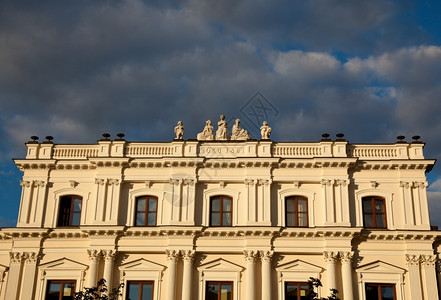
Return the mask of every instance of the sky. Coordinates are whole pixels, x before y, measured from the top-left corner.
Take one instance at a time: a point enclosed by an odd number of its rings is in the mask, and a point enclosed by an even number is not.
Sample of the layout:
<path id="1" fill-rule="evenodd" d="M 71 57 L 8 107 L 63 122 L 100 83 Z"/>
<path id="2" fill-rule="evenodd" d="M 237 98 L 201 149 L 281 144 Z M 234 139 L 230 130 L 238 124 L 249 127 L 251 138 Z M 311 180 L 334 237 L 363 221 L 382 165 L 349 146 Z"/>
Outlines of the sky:
<path id="1" fill-rule="evenodd" d="M 336 134 L 342 132 L 350 143 L 395 143 L 398 135 L 404 135 L 409 143 L 413 135 L 419 135 L 425 144 L 425 158 L 440 160 L 441 154 L 441 1 L 375 1 L 317 1 L 216 0 L 210 1 L 142 1 L 138 0 L 102 1 L 0 1 L 0 226 L 16 226 L 21 190 L 19 182 L 23 175 L 12 162 L 12 158 L 24 158 L 26 153 L 25 143 L 35 134 L 43 142 L 45 136 L 53 136 L 55 143 L 95 143 L 106 131 L 116 138 L 116 134 L 123 132 L 127 141 L 169 141 L 174 138 L 173 129 L 177 121 L 183 121 L 186 139 L 195 138 L 209 118 L 215 123 L 223 113 L 229 121 L 239 117 L 252 136 L 258 138 L 256 114 L 265 116 L 273 130 L 271 138 L 276 141 L 320 141 L 322 133 Z M 441 225 L 441 163 L 439 162 L 428 175 L 428 194 L 432 225 Z"/>

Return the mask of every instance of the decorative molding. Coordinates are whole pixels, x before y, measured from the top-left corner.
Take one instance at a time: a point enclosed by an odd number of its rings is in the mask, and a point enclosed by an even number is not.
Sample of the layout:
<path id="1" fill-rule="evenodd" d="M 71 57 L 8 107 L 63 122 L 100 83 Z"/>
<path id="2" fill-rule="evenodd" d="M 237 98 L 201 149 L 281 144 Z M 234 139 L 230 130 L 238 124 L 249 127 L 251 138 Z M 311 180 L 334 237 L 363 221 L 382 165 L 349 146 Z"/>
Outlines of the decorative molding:
<path id="1" fill-rule="evenodd" d="M 107 183 L 107 179 L 95 179 L 95 183 L 101 185 L 105 185 Z"/>
<path id="2" fill-rule="evenodd" d="M 294 181 L 293 183 L 295 188 L 300 188 L 301 184 L 301 182 L 299 181 Z"/>
<path id="3" fill-rule="evenodd" d="M 31 187 L 29 186 L 33 185 L 33 181 L 28 181 L 20 180 L 20 186 L 25 187 Z"/>
<path id="4" fill-rule="evenodd" d="M 370 181 L 371 188 L 375 188 L 374 189 L 378 187 L 379 183 L 375 181 Z"/>
<path id="5" fill-rule="evenodd" d="M 87 251 L 89 258 L 89 259 L 91 262 L 94 261 L 98 261 L 102 256 L 102 252 L 101 250 L 93 249 L 92 250 L 88 249 Z"/>
<path id="6" fill-rule="evenodd" d="M 420 257 L 420 261 L 422 266 L 431 267 L 435 267 L 437 262 L 438 262 L 437 257 L 436 255 L 421 255 Z"/>
<path id="7" fill-rule="evenodd" d="M 115 250 L 101 250 L 102 257 L 107 261 L 114 261 L 117 254 L 117 251 Z"/>
<path id="8" fill-rule="evenodd" d="M 110 185 L 118 185 L 120 184 L 120 180 L 118 179 L 111 179 L 113 178 L 109 179 L 108 180 L 107 184 Z"/>
<path id="9" fill-rule="evenodd" d="M 410 187 L 410 184 L 411 183 L 407 182 L 400 181 L 400 187 L 406 188 L 406 189 Z"/>

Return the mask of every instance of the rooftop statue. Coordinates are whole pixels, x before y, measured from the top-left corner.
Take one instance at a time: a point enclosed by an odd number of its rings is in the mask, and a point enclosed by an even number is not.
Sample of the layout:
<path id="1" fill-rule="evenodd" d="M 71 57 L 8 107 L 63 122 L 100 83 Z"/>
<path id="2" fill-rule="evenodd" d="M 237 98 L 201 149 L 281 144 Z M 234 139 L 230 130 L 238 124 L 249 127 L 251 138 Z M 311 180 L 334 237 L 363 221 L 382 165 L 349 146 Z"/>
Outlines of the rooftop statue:
<path id="1" fill-rule="evenodd" d="M 263 121 L 263 124 L 260 129 L 261 131 L 261 136 L 262 140 L 269 139 L 270 137 L 271 131 L 272 131 L 271 127 L 268 126 L 268 122 L 267 121 Z"/>
<path id="2" fill-rule="evenodd" d="M 240 126 L 240 119 L 236 119 L 232 129 L 232 133 L 231 138 L 233 140 L 245 140 L 250 139 L 250 137 L 247 131 L 247 130 L 242 129 Z"/>
<path id="3" fill-rule="evenodd" d="M 199 133 L 198 132 L 197 139 L 200 140 L 214 140 L 214 134 L 213 136 L 214 130 L 214 129 L 212 125 L 211 126 L 212 122 L 211 120 L 207 120 L 206 123 L 205 128 L 204 126 L 203 132 Z"/>
<path id="4" fill-rule="evenodd" d="M 182 121 L 178 121 L 177 124 L 178 125 L 174 128 L 174 132 L 176 136 L 175 139 L 180 140 L 184 139 L 183 138 L 184 132 L 183 122 Z"/>
<path id="5" fill-rule="evenodd" d="M 228 127 L 226 120 L 225 122 L 225 117 L 224 115 L 220 115 L 220 121 L 218 121 L 218 128 L 216 132 L 216 140 L 229 140 Z"/>

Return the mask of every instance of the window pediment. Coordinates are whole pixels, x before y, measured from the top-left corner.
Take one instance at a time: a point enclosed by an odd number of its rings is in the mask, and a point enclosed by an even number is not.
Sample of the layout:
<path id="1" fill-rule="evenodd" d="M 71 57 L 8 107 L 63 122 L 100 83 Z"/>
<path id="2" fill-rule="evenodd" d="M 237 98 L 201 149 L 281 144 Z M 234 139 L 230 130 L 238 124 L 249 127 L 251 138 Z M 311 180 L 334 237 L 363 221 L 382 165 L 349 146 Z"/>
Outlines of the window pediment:
<path id="1" fill-rule="evenodd" d="M 309 272 L 318 273 L 322 272 L 323 268 L 314 265 L 303 261 L 301 260 L 294 260 L 296 261 L 289 262 L 282 265 L 274 269 L 278 272 Z"/>
<path id="2" fill-rule="evenodd" d="M 230 272 L 241 272 L 244 268 L 221 258 L 218 259 L 204 264 L 198 267 L 198 271 L 210 271 L 223 272 L 221 271 Z"/>
<path id="3" fill-rule="evenodd" d="M 84 264 L 68 259 L 64 257 L 64 258 L 59 259 L 45 263 L 40 265 L 40 269 L 45 270 L 84 270 L 88 268 L 88 266 Z"/>
<path id="4" fill-rule="evenodd" d="M 383 262 L 379 260 L 359 267 L 355 270 L 358 273 L 374 273 L 403 274 L 405 271 L 405 269 Z"/>
<path id="5" fill-rule="evenodd" d="M 165 266 L 140 258 L 140 259 L 122 264 L 119 268 L 119 270 L 124 271 L 141 271 L 145 270 L 154 271 L 163 271 L 165 268 Z"/>

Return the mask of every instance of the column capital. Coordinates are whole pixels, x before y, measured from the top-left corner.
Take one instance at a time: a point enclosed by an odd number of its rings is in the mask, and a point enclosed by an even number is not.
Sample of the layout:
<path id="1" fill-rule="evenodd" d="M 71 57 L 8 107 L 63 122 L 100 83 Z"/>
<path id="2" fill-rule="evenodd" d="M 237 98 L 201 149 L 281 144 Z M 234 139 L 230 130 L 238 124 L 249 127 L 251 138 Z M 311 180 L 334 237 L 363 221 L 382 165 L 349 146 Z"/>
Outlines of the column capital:
<path id="1" fill-rule="evenodd" d="M 272 260 L 273 254 L 274 256 L 274 251 L 270 250 L 260 250 L 259 252 L 262 262 L 271 262 Z"/>
<path id="2" fill-rule="evenodd" d="M 37 263 L 40 258 L 41 260 L 41 254 L 37 252 L 24 252 L 23 254 L 23 258 L 26 262 L 27 263 Z"/>
<path id="3" fill-rule="evenodd" d="M 179 259 L 180 255 L 180 251 L 178 250 L 171 250 L 167 249 L 166 251 L 167 259 L 170 262 L 175 262 Z"/>
<path id="4" fill-rule="evenodd" d="M 194 250 L 181 250 L 180 252 L 181 256 L 185 262 L 192 262 L 194 260 L 195 252 Z"/>
<path id="5" fill-rule="evenodd" d="M 406 182 L 400 181 L 400 187 L 409 188 L 410 187 L 410 183 L 408 182 Z"/>
<path id="6" fill-rule="evenodd" d="M 322 187 L 329 186 L 331 186 L 334 182 L 334 180 L 324 179 L 322 179 L 321 182 Z"/>
<path id="7" fill-rule="evenodd" d="M 33 183 L 33 181 L 28 181 L 20 180 L 20 186 L 25 187 L 30 187 Z"/>
<path id="8" fill-rule="evenodd" d="M 324 254 L 324 258 L 327 263 L 336 263 L 339 257 L 339 252 L 337 251 L 324 251 L 323 256 Z"/>
<path id="9" fill-rule="evenodd" d="M 350 263 L 348 264 L 352 263 L 353 259 L 353 255 L 354 253 L 352 251 L 348 252 L 341 251 L 339 252 L 339 256 L 340 258 L 342 263 Z"/>
<path id="10" fill-rule="evenodd" d="M 436 255 L 421 255 L 420 260 L 422 266 L 431 267 L 435 267 L 436 263 L 437 263 L 437 259 Z"/>
<path id="11" fill-rule="evenodd" d="M 246 261 L 249 262 L 253 262 L 253 264 L 258 256 L 259 252 L 260 251 L 252 250 L 245 250 L 243 251 Z"/>
<path id="12" fill-rule="evenodd" d="M 406 265 L 409 266 L 419 266 L 421 257 L 419 256 L 421 255 L 407 254 L 406 255 Z"/>
<path id="13" fill-rule="evenodd" d="M 117 251 L 115 250 L 102 250 L 102 255 L 106 261 L 114 261 L 115 257 L 116 257 Z"/>
<path id="14" fill-rule="evenodd" d="M 11 264 L 12 263 L 18 264 L 21 263 L 24 257 L 24 253 L 22 252 L 9 252 Z"/>
<path id="15" fill-rule="evenodd" d="M 93 261 L 98 261 L 102 255 L 102 251 L 101 250 L 93 249 L 88 249 L 87 252 L 89 256 L 89 260 L 92 262 Z"/>
<path id="16" fill-rule="evenodd" d="M 254 185 L 255 183 L 256 182 L 252 179 L 245 179 L 244 182 L 244 184 L 248 186 L 249 185 Z"/>

